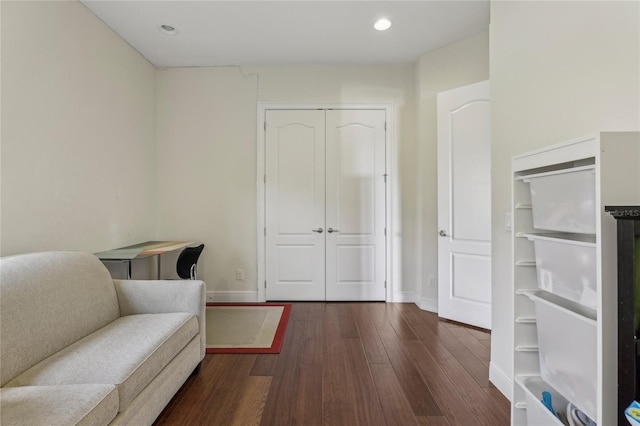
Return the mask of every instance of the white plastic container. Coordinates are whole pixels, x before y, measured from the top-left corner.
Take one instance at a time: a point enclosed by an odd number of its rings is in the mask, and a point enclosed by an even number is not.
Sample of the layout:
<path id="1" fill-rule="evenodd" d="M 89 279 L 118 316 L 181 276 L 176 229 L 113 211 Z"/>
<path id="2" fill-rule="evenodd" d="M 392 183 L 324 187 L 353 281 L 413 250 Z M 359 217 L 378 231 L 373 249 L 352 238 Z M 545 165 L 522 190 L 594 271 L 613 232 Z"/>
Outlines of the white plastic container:
<path id="1" fill-rule="evenodd" d="M 526 401 L 527 405 L 526 408 L 527 426 L 552 426 L 554 425 L 563 426 L 562 421 L 552 414 L 550 410 L 541 403 L 543 390 L 549 392 L 552 396 L 553 407 L 555 411 L 565 413 L 568 402 L 564 397 L 546 383 L 539 377 L 528 377 L 526 378 L 516 378 L 517 383 L 522 387 L 525 392 Z"/>
<path id="2" fill-rule="evenodd" d="M 527 238 L 534 242 L 538 287 L 544 290 L 595 309 L 597 309 L 596 261 L 596 251 L 595 236 L 587 235 L 548 234 L 544 235 L 527 234 Z"/>
<path id="3" fill-rule="evenodd" d="M 567 301 L 548 293 L 538 291 L 528 296 L 535 302 L 541 378 L 591 418 L 597 419 L 597 386 L 596 382 L 597 360 L 596 327 L 595 312 L 578 304 Z"/>
<path id="4" fill-rule="evenodd" d="M 595 187 L 595 166 L 584 166 L 574 168 L 525 176 L 521 179 L 530 184 L 531 199 L 534 228 L 563 232 L 596 234 Z"/>

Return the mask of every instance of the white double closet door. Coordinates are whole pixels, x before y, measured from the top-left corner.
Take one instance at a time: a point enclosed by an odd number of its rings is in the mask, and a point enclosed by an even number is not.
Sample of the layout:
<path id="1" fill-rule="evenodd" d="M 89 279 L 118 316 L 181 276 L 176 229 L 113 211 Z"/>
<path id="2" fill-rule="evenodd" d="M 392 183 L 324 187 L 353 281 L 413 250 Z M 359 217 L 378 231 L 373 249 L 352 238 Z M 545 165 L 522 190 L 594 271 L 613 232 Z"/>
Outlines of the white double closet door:
<path id="1" fill-rule="evenodd" d="M 385 169 L 386 119 L 384 110 L 266 110 L 265 190 L 266 238 L 265 256 L 266 300 L 347 300 L 352 301 L 385 300 L 386 250 L 386 207 Z"/>

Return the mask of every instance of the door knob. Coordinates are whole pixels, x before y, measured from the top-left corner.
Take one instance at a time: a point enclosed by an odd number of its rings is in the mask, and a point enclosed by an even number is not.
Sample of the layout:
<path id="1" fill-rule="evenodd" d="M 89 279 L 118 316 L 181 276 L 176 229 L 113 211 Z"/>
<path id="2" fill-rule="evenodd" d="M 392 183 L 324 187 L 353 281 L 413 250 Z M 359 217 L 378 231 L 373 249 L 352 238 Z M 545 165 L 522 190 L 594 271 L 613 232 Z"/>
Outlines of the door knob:
<path id="1" fill-rule="evenodd" d="M 440 230 L 439 233 L 440 236 L 444 237 L 448 236 L 445 230 Z"/>
<path id="2" fill-rule="evenodd" d="M 312 232 L 323 233 L 323 231 L 324 231 L 322 227 L 320 227 L 320 228 L 312 230 Z"/>
<path id="3" fill-rule="evenodd" d="M 340 231 L 336 229 L 334 229 L 330 227 L 330 228 L 327 229 L 328 234 L 329 233 L 338 232 Z"/>

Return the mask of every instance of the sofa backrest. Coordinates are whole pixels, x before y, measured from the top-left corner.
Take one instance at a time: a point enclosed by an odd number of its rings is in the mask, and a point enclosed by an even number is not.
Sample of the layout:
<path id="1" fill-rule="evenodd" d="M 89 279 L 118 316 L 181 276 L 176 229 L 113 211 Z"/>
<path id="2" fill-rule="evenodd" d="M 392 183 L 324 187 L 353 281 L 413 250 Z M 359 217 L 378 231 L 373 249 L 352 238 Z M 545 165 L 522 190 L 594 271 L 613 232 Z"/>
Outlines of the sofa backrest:
<path id="1" fill-rule="evenodd" d="M 119 308 L 117 297 L 111 276 L 105 266 L 92 254 L 76 252 L 45 252 L 11 256 L 0 259 L 0 380 L 1 386 L 42 360 L 118 318 Z"/>

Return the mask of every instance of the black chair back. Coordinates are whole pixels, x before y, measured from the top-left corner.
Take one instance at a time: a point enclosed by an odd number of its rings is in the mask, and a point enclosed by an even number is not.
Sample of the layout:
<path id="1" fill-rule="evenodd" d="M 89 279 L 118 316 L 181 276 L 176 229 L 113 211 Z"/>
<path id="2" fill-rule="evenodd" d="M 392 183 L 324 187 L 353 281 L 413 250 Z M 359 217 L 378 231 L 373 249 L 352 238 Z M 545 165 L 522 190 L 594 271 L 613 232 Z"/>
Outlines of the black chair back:
<path id="1" fill-rule="evenodd" d="M 204 248 L 204 244 L 194 247 L 188 247 L 183 250 L 180 254 L 177 261 L 176 267 L 178 276 L 183 279 L 196 279 L 196 266 L 200 255 Z"/>

